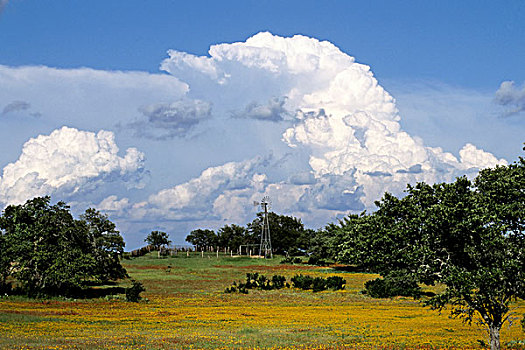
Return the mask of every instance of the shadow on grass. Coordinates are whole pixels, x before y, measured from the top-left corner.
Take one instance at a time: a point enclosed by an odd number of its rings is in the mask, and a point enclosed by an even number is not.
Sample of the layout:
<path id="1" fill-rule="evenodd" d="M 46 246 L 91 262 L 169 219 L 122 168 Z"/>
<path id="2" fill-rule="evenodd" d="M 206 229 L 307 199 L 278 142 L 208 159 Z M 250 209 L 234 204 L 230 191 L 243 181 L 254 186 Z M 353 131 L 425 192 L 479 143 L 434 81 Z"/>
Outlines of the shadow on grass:
<path id="1" fill-rule="evenodd" d="M 29 294 L 25 291 L 19 288 L 13 288 L 4 294 L 7 295 L 25 297 L 32 299 L 60 298 L 91 299 L 102 298 L 108 296 L 122 294 L 126 294 L 126 288 L 119 286 L 115 283 L 111 282 L 112 283 L 105 283 L 103 287 L 97 287 L 102 285 L 94 283 L 93 287 L 81 288 L 73 290 L 63 291 L 59 290 L 45 293 L 44 292 L 36 294 Z M 108 287 L 107 285 L 113 285 Z"/>

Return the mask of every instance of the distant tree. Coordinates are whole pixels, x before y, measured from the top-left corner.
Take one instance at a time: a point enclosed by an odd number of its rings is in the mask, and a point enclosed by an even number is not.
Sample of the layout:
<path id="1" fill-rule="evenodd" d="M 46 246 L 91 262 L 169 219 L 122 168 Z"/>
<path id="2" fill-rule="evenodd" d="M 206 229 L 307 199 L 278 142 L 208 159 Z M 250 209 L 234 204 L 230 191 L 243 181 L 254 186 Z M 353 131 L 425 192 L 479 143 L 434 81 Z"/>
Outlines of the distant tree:
<path id="1" fill-rule="evenodd" d="M 218 245 L 218 237 L 213 230 L 205 229 L 197 229 L 192 231 L 188 235 L 185 240 L 189 243 L 193 245 L 199 250 L 207 249 L 209 247 L 214 247 Z"/>
<path id="2" fill-rule="evenodd" d="M 287 254 L 294 255 L 306 250 L 309 246 L 310 242 L 310 237 L 313 236 L 313 231 L 305 229 L 303 224 L 300 219 L 291 216 L 279 215 L 273 212 L 269 212 L 268 217 L 271 240 L 272 248 L 276 254 Z M 260 237 L 262 230 L 262 226 L 264 214 L 263 212 L 259 212 L 254 220 L 248 224 L 248 230 L 256 243 L 260 243 Z"/>
<path id="3" fill-rule="evenodd" d="M 171 242 L 167 233 L 162 231 L 153 231 L 146 237 L 145 242 L 155 247 L 155 250 L 160 250 L 161 247 L 165 245 L 169 245 Z"/>
<path id="4" fill-rule="evenodd" d="M 6 207 L 0 219 L 2 254 L 0 265 L 4 285 L 8 276 L 14 278 L 21 289 L 29 295 L 72 295 L 85 286 L 85 281 L 115 279 L 126 275 L 117 257 L 113 256 L 114 251 L 108 250 L 104 232 L 95 233 L 88 221 L 74 219 L 65 203 L 50 204 L 50 197 L 39 197 L 28 201 L 22 205 L 11 205 Z M 88 211 L 88 216 L 104 221 L 108 219 L 94 211 Z M 113 226 L 111 235 L 118 235 Z M 120 241 L 115 236 L 110 240 Z"/>
<path id="5" fill-rule="evenodd" d="M 226 225 L 219 229 L 217 234 L 218 238 L 218 246 L 225 248 L 229 247 L 232 249 L 237 248 L 241 245 L 246 244 L 250 242 L 250 238 L 248 230 L 244 227 L 237 225 L 233 224 L 231 225 Z"/>

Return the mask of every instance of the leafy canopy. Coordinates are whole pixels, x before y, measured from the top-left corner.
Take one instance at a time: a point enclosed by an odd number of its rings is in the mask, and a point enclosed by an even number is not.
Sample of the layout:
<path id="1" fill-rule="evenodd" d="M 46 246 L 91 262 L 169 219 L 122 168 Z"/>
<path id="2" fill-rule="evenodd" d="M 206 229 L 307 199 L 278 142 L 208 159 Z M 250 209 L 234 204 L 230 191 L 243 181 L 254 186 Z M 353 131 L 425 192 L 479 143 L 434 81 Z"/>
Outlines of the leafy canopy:
<path id="1" fill-rule="evenodd" d="M 162 246 L 166 245 L 169 245 L 171 242 L 167 233 L 162 231 L 152 231 L 147 237 L 145 240 L 148 244 L 154 246 L 158 251 Z"/>
<path id="2" fill-rule="evenodd" d="M 0 263 L 0 288 L 9 289 L 8 281 L 13 280 L 22 291 L 29 295 L 72 295 L 79 291 L 89 281 L 107 281 L 127 276 L 125 269 L 120 265 L 119 254 L 123 251 L 124 242 L 114 224 L 110 222 L 106 216 L 93 209 L 88 209 L 79 221 L 74 219 L 65 203 L 50 204 L 50 197 L 39 197 L 28 201 L 22 205 L 11 205 L 6 207 L 0 219 L 0 248 L 2 252 Z"/>

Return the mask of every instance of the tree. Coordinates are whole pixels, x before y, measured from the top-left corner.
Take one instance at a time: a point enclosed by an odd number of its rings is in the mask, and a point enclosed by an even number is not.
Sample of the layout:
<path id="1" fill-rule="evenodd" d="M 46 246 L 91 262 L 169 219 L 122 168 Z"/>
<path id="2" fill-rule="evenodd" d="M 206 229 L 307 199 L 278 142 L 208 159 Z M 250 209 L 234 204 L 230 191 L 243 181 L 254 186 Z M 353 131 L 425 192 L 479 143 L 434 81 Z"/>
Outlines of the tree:
<path id="1" fill-rule="evenodd" d="M 171 242 L 167 233 L 162 231 L 152 231 L 146 238 L 144 241 L 150 245 L 154 246 L 156 250 L 160 250 L 161 247 L 165 245 L 169 245 Z"/>
<path id="2" fill-rule="evenodd" d="M 126 270 L 119 264 L 121 254 L 123 253 L 125 245 L 123 238 L 116 229 L 116 225 L 108 219 L 107 215 L 103 214 L 92 208 L 88 208 L 83 215 L 80 216 L 82 222 L 85 223 L 88 234 L 88 240 L 94 244 L 93 255 L 96 261 L 94 272 L 94 276 L 99 280 L 103 282 L 116 279 L 123 278 L 127 276 Z"/>
<path id="3" fill-rule="evenodd" d="M 427 301 L 427 305 L 440 310 L 451 304 L 453 316 L 460 317 L 468 323 L 476 320 L 485 325 L 489 333 L 491 349 L 500 349 L 500 329 L 509 316 L 510 302 L 515 298 L 525 298 L 525 161 L 521 156 L 519 161 L 511 165 L 482 170 L 473 183 L 463 176 L 452 183 L 429 185 L 422 183 L 407 188 L 407 194 L 401 200 L 387 193 L 377 204 L 379 208 L 374 214 L 351 218 L 341 226 L 343 239 L 340 245 L 342 252 L 339 257 L 343 261 L 363 264 L 385 276 L 394 272 L 427 284 L 441 283 L 447 286 L 445 290 Z"/>
<path id="4" fill-rule="evenodd" d="M 303 224 L 300 219 L 291 216 L 279 215 L 273 212 L 269 212 L 268 217 L 272 248 L 275 253 L 282 254 L 287 254 L 294 255 L 306 250 L 309 245 L 309 240 L 312 235 L 312 231 L 305 229 Z M 259 243 L 261 233 L 264 214 L 263 212 L 259 212 L 254 220 L 248 224 L 248 229 L 254 239 L 254 243 Z"/>
<path id="5" fill-rule="evenodd" d="M 213 247 L 217 246 L 218 242 L 218 237 L 213 230 L 205 229 L 197 229 L 192 231 L 188 235 L 185 240 L 196 247 L 198 251 L 199 250 L 207 249 L 209 247 Z"/>
<path id="6" fill-rule="evenodd" d="M 96 235 L 91 232 L 87 221 L 74 219 L 65 203 L 59 202 L 54 205 L 50 205 L 50 197 L 39 197 L 28 201 L 22 205 L 11 205 L 6 207 L 0 219 L 2 254 L 2 278 L 4 284 L 8 276 L 14 278 L 23 292 L 31 296 L 40 295 L 73 295 L 85 286 L 86 280 L 113 279 L 119 278 L 112 272 L 118 271 L 118 276 L 124 276 L 125 272 L 118 259 L 107 258 L 107 251 L 104 245 L 97 243 Z M 112 271 L 108 276 L 103 270 L 107 268 Z M 112 234 L 119 235 L 116 231 Z"/>
<path id="7" fill-rule="evenodd" d="M 226 225 L 219 229 L 217 235 L 218 237 L 217 242 L 219 247 L 225 247 L 236 248 L 242 245 L 251 243 L 248 230 L 244 227 L 237 225 L 233 224 L 231 225 Z"/>

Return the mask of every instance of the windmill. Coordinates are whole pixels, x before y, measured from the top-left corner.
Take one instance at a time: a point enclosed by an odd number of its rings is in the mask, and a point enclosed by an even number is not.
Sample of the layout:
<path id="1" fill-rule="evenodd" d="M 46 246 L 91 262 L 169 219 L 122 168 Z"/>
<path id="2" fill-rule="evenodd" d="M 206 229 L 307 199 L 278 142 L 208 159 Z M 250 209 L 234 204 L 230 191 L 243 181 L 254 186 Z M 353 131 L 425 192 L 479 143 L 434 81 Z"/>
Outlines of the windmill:
<path id="1" fill-rule="evenodd" d="M 264 212 L 263 220 L 261 237 L 261 241 L 259 249 L 259 255 L 265 258 L 273 258 L 271 242 L 270 235 L 269 223 L 268 214 L 268 210 L 271 209 L 271 201 L 269 196 L 265 196 L 260 202 L 254 201 L 254 206 L 261 206 L 261 208 Z"/>

